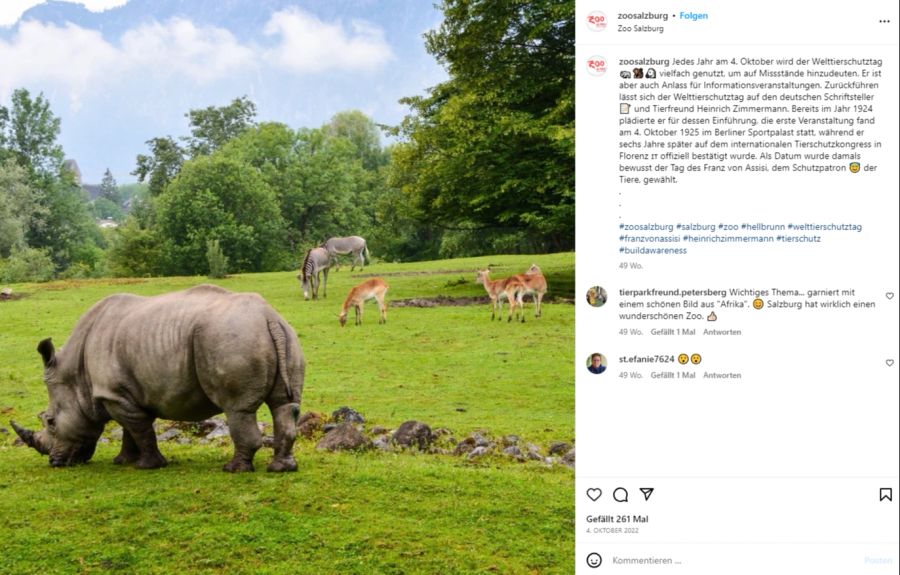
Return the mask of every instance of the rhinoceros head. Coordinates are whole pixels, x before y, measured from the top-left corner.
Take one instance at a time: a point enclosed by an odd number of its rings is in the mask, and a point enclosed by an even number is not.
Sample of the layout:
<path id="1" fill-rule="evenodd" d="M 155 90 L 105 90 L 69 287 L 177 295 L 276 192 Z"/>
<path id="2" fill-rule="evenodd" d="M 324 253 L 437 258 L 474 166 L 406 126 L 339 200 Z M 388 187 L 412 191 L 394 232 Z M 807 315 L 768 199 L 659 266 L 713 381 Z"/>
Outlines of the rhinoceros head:
<path id="1" fill-rule="evenodd" d="M 35 432 L 23 428 L 11 421 L 11 425 L 23 442 L 44 455 L 49 455 L 51 465 L 57 467 L 87 462 L 92 456 L 103 427 L 85 414 L 85 407 L 80 399 L 75 377 L 58 369 L 56 355 L 52 342 L 49 338 L 40 342 L 38 350 L 44 361 L 44 379 L 48 389 L 49 407 L 39 415 L 43 425 L 39 431 Z"/>

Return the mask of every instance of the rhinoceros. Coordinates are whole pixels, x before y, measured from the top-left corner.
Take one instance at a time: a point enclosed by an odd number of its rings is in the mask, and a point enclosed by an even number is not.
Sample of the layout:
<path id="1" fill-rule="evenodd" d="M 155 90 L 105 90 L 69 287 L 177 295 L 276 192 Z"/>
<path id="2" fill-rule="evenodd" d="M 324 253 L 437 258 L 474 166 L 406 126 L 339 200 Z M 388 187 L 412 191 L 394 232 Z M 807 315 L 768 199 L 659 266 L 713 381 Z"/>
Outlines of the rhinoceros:
<path id="1" fill-rule="evenodd" d="M 258 408 L 265 402 L 271 412 L 274 424 L 274 456 L 268 471 L 296 471 L 297 465 L 292 453 L 305 373 L 305 361 L 295 331 L 261 296 L 251 293 L 233 293 L 215 286 L 202 285 L 184 291 L 149 297 L 126 294 L 111 295 L 94 305 L 79 319 L 69 340 L 57 353 L 50 338 L 39 342 L 50 405 L 40 416 L 45 426 L 35 433 L 10 422 L 22 441 L 48 457 L 52 466 L 66 466 L 89 461 L 107 421 L 114 420 L 123 427 L 122 447 L 114 462 L 144 469 L 164 467 L 168 463 L 158 449 L 153 423 L 156 418 L 195 422 L 224 411 L 235 447 L 234 457 L 223 468 L 227 471 L 253 471 L 253 457 L 263 441 L 255 419 Z"/>

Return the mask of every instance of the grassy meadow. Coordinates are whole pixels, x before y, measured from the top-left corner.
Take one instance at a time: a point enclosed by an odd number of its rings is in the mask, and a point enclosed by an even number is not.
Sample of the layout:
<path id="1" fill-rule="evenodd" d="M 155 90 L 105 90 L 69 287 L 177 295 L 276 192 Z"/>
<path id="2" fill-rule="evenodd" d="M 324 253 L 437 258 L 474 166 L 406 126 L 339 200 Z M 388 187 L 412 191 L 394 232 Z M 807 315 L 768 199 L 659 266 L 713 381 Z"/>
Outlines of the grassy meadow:
<path id="1" fill-rule="evenodd" d="M 521 463 L 499 454 L 476 460 L 456 456 L 405 452 L 328 453 L 315 450 L 315 440 L 298 439 L 294 449 L 300 470 L 291 474 L 268 474 L 264 470 L 272 451 L 264 448 L 256 455 L 256 473 L 231 475 L 219 470 L 233 452 L 231 442 L 181 445 L 171 441 L 159 444 L 170 466 L 144 472 L 111 464 L 120 446 L 115 439 L 100 444 L 90 464 L 71 468 L 51 469 L 45 457 L 28 448 L 15 446 L 9 418 L 35 430 L 40 424 L 34 416 L 48 405 L 36 344 L 50 335 L 59 348 L 82 313 L 105 296 L 121 292 L 154 295 L 210 281 L 200 277 L 174 278 L 76 281 L 13 285 L 15 299 L 0 303 L 0 573 L 570 573 L 573 568 L 574 479 L 571 468 L 532 461 Z M 378 263 L 352 274 L 348 265 L 329 275 L 328 298 L 303 302 L 295 272 L 238 275 L 212 282 L 234 291 L 260 292 L 296 329 L 308 363 L 301 410 L 328 413 L 346 405 L 365 415 L 367 424 L 394 428 L 410 418 L 450 430 L 459 440 L 476 431 L 495 437 L 513 434 L 546 450 L 551 441 L 574 441 L 574 306 L 564 300 L 574 297 L 574 253 L 534 256 L 496 256 L 404 264 Z M 542 267 L 550 287 L 541 318 L 535 320 L 529 296 L 524 324 L 490 321 L 490 306 L 389 307 L 387 324 L 379 325 L 375 302 L 367 303 L 362 326 L 339 327 L 337 314 L 349 288 L 373 273 L 389 283 L 388 301 L 417 298 L 481 296 L 485 290 L 474 282 L 476 269 L 492 264 L 492 278 L 525 271 L 533 262 Z M 257 414 L 262 422 L 271 419 L 264 406 Z"/>

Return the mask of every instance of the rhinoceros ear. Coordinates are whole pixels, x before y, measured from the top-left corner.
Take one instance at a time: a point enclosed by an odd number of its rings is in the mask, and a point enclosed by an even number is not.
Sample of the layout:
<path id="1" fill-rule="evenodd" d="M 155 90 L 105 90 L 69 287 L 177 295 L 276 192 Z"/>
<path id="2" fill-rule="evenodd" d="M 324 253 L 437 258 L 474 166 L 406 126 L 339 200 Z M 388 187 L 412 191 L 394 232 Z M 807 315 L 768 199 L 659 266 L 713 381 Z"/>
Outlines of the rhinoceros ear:
<path id="1" fill-rule="evenodd" d="M 41 355 L 43 359 L 44 366 L 49 367 L 55 364 L 55 350 L 51 338 L 46 338 L 39 343 L 37 350 Z"/>

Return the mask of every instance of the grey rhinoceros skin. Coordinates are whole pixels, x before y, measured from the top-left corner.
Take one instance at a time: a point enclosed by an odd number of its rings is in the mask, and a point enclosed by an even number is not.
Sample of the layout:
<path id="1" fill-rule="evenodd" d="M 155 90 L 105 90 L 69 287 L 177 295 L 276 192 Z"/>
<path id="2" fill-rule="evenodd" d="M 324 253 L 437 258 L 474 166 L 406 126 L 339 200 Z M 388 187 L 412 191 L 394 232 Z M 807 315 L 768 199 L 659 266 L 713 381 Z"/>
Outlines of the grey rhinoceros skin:
<path id="1" fill-rule="evenodd" d="M 274 426 L 274 458 L 268 467 L 270 471 L 295 471 L 297 466 L 292 454 L 306 365 L 296 334 L 286 321 L 256 293 L 232 293 L 216 286 L 203 285 L 183 291 L 151 297 L 122 294 L 110 296 L 97 303 L 81 317 L 68 341 L 57 353 L 48 338 L 37 346 L 44 360 L 44 376 L 50 399 L 49 407 L 41 416 L 45 427 L 34 433 L 12 424 L 24 442 L 50 457 L 51 466 L 72 465 L 90 460 L 106 422 L 113 419 L 123 427 L 122 448 L 114 463 L 132 463 L 139 468 L 159 468 L 168 464 L 158 448 L 153 423 L 156 418 L 195 422 L 224 411 L 235 447 L 234 458 L 223 467 L 227 471 L 253 471 L 253 457 L 263 441 L 256 422 L 256 411 L 265 402 L 272 414 Z"/>

